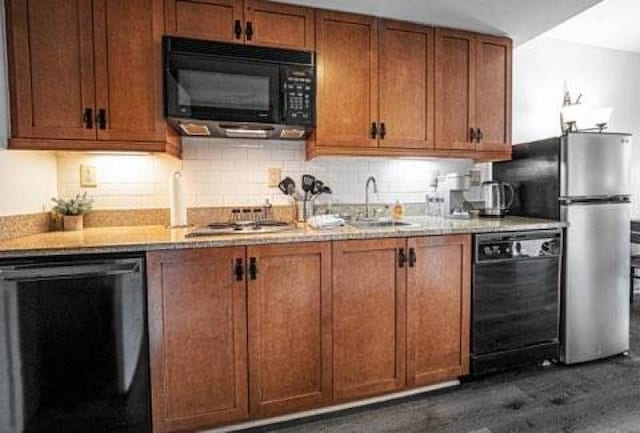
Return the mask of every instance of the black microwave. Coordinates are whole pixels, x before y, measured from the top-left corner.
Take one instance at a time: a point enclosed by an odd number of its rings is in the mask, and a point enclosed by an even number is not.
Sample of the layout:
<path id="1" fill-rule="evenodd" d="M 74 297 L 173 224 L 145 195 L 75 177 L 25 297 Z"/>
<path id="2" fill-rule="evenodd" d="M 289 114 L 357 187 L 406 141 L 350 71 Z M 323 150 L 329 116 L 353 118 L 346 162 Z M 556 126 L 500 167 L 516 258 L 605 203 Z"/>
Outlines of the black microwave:
<path id="1" fill-rule="evenodd" d="M 165 114 L 170 124 L 181 134 L 192 136 L 210 136 L 232 138 L 254 138 L 299 139 L 305 138 L 315 126 L 316 73 L 315 56 L 313 52 L 224 43 L 167 36 L 163 38 L 164 58 Z"/>

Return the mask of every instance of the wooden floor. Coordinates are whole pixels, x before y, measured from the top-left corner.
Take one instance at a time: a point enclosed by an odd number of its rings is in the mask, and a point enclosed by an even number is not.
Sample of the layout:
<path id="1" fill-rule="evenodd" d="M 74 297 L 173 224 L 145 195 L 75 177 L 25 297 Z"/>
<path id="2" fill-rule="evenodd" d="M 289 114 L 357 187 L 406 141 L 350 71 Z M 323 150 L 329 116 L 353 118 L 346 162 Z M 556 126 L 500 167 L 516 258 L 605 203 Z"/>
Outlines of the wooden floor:
<path id="1" fill-rule="evenodd" d="M 556 432 L 569 433 L 625 433 L 640 432 L 640 301 L 633 308 L 631 327 L 631 352 L 629 356 L 572 367 L 554 366 L 505 374 L 463 384 L 458 387 L 405 400 L 385 403 L 380 405 L 250 430 L 250 432 L 293 433 L 321 432 L 326 433 L 374 433 L 391 432 L 414 433 L 505 433 L 509 432 L 550 433 Z"/>

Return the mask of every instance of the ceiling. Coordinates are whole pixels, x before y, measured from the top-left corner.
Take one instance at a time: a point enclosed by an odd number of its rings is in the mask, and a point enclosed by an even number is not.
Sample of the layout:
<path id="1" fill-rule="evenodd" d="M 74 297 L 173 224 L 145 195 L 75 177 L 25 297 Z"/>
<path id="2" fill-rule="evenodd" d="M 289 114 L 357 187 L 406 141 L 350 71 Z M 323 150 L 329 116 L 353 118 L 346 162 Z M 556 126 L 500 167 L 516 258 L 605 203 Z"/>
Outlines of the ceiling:
<path id="1" fill-rule="evenodd" d="M 516 44 L 520 44 L 550 29 L 603 0 L 433 0 L 278 0 L 283 2 L 336 10 L 360 13 L 446 27 L 463 29 L 498 35 L 507 35 L 513 38 Z M 632 2 L 639 0 L 626 0 Z"/>
<path id="2" fill-rule="evenodd" d="M 638 22 L 640 15 L 640 0 L 605 0 L 598 4 L 549 31 L 545 36 L 567 41 L 625 51 L 640 52 L 640 26 Z"/>

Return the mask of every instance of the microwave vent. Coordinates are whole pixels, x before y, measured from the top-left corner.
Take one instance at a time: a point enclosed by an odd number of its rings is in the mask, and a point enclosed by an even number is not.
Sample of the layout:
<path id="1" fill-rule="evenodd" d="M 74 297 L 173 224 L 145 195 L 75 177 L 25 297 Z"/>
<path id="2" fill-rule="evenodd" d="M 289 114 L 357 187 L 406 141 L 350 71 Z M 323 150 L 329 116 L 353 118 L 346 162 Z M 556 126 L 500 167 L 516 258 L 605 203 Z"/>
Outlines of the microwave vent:
<path id="1" fill-rule="evenodd" d="M 192 123 L 181 123 L 179 126 L 184 133 L 189 136 L 210 136 L 211 132 L 208 126 L 204 124 Z"/>
<path id="2" fill-rule="evenodd" d="M 186 38 L 165 36 L 165 49 L 170 52 L 188 54 L 217 56 L 233 58 L 244 58 L 248 60 L 260 60 L 269 62 L 299 65 L 314 65 L 314 53 L 310 52 L 286 49 L 269 48 L 256 46 L 248 46 L 236 44 L 190 39 Z"/>

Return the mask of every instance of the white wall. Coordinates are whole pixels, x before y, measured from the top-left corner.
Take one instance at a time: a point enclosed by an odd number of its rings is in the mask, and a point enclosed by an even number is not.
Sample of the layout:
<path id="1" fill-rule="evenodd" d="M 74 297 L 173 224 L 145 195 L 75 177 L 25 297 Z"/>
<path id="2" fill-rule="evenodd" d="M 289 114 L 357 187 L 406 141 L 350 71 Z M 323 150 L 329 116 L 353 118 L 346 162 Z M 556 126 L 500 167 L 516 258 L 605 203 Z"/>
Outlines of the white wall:
<path id="1" fill-rule="evenodd" d="M 268 187 L 268 168 L 281 168 L 283 176 L 291 176 L 299 185 L 302 174 L 313 174 L 330 186 L 335 194 L 325 197 L 336 203 L 363 203 L 365 182 L 370 174 L 377 178 L 379 193 L 373 200 L 378 202 L 391 203 L 397 199 L 406 202 L 423 202 L 428 188 L 428 176 L 433 171 L 466 173 L 473 165 L 470 160 L 424 160 L 420 161 L 354 158 L 322 158 L 307 162 L 304 157 L 304 143 L 276 141 L 230 141 L 215 139 L 189 139 L 184 142 L 183 162 L 160 156 L 140 156 L 65 154 L 58 156 L 58 190 L 61 196 L 70 196 L 85 191 L 96 198 L 96 207 L 103 209 L 132 208 L 160 208 L 168 206 L 168 177 L 174 170 L 182 170 L 188 182 L 189 205 L 198 207 L 260 205 L 267 197 L 276 205 L 291 203 L 277 188 Z M 98 188 L 81 188 L 79 183 L 80 164 L 94 165 L 97 169 Z"/>
<path id="2" fill-rule="evenodd" d="M 560 135 L 559 111 L 562 104 L 565 79 L 574 98 L 583 92 L 583 102 L 591 106 L 609 106 L 614 107 L 609 130 L 619 132 L 631 132 L 634 136 L 632 165 L 633 197 L 633 215 L 640 218 L 640 54 L 593 47 L 541 37 L 519 46 L 514 52 L 513 111 L 513 142 L 518 143 Z"/>

